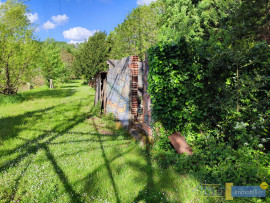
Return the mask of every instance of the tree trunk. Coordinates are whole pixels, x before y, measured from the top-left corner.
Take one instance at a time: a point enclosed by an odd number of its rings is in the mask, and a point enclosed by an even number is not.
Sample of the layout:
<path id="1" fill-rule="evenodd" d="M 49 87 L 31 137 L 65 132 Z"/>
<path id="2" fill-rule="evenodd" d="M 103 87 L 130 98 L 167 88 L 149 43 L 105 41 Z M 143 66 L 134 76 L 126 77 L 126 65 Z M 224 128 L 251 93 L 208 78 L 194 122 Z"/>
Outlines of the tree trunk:
<path id="1" fill-rule="evenodd" d="M 8 63 L 7 64 L 7 65 L 5 69 L 6 73 L 6 88 L 7 94 L 10 88 L 10 77 Z"/>
<path id="2" fill-rule="evenodd" d="M 3 94 L 10 94 L 8 95 L 12 94 L 16 94 L 16 92 L 12 85 L 11 86 L 10 80 L 10 76 L 9 65 L 8 61 L 7 61 L 5 69 L 6 75 L 6 86 L 3 92 L 5 93 Z M 9 56 L 8 59 L 9 61 Z"/>

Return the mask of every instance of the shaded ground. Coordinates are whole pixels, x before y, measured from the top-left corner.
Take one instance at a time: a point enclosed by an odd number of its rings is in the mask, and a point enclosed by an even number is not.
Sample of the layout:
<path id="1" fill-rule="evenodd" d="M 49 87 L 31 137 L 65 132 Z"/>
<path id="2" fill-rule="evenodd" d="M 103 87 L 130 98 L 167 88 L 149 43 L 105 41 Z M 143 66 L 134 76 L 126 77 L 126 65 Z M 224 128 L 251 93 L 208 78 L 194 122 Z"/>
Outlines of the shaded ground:
<path id="1" fill-rule="evenodd" d="M 86 86 L 81 85 L 82 81 L 77 81 L 62 86 L 55 90 L 51 90 L 44 88 L 30 91 L 25 94 L 27 99 L 20 103 L 3 105 L 0 108 L 0 202 L 101 202 L 201 202 L 218 201 L 213 199 L 201 199 L 194 197 L 197 193 L 193 190 L 199 185 L 196 181 L 188 177 L 182 177 L 169 168 L 162 169 L 152 162 L 148 148 L 141 148 L 122 130 L 117 130 L 113 120 L 110 116 L 99 118 L 99 112 L 93 107 L 94 101 L 94 90 Z"/>

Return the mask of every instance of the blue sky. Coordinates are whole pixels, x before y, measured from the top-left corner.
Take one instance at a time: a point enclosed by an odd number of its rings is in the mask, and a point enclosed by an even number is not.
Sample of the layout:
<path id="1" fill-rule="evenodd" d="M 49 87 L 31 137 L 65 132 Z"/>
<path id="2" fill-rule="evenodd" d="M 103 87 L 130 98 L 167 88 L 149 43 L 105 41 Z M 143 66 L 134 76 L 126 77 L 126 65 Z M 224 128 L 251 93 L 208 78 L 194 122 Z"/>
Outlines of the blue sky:
<path id="1" fill-rule="evenodd" d="M 109 34 L 117 25 L 123 22 L 126 15 L 139 5 L 148 4 L 151 2 L 156 0 L 29 0 L 25 2 L 29 7 L 30 12 L 28 15 L 29 20 L 36 26 L 36 34 L 39 40 L 44 40 L 49 37 L 57 40 L 58 41 L 64 41 L 71 43 L 82 42 L 90 36 L 94 34 L 94 32 L 98 30 L 105 31 Z"/>

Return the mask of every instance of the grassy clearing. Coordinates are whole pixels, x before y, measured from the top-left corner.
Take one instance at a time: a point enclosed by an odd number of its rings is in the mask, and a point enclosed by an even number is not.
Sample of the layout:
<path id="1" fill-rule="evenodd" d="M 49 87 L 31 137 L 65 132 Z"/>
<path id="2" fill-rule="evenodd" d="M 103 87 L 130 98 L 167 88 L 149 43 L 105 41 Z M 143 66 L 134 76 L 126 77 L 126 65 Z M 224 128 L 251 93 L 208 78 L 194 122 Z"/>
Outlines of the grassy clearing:
<path id="1" fill-rule="evenodd" d="M 172 168 L 162 169 L 151 159 L 148 148 L 143 149 L 122 130 L 116 128 L 113 119 L 109 116 L 99 118 L 97 110 L 93 108 L 94 90 L 86 86 L 81 85 L 82 81 L 74 81 L 52 90 L 45 87 L 22 93 L 25 100 L 11 104 L 1 104 L 0 110 L 0 202 L 112 202 L 222 202 L 222 198 L 196 198 L 195 196 L 200 194 L 193 190 L 200 184 L 190 176 L 180 176 Z"/>

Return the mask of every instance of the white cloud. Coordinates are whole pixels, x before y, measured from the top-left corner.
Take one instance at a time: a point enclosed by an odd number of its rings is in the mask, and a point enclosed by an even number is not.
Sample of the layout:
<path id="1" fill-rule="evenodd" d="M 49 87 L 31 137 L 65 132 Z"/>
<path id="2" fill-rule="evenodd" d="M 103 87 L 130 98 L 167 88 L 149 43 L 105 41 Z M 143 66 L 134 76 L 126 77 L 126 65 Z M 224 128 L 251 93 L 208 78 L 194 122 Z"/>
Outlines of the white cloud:
<path id="1" fill-rule="evenodd" d="M 85 42 L 83 41 L 77 41 L 71 40 L 67 43 L 70 44 L 79 44 Z"/>
<path id="2" fill-rule="evenodd" d="M 144 5 L 144 4 L 148 5 L 152 2 L 157 1 L 155 0 L 137 0 L 137 5 Z"/>
<path id="3" fill-rule="evenodd" d="M 53 29 L 57 26 L 49 20 L 47 22 L 43 24 L 43 28 L 47 30 L 52 29 Z"/>
<path id="4" fill-rule="evenodd" d="M 53 21 L 49 20 L 43 24 L 42 28 L 46 29 L 47 30 L 56 28 L 56 26 L 61 25 L 67 22 L 68 22 L 69 18 L 65 13 L 64 15 L 62 15 L 52 16 L 51 20 Z"/>
<path id="5" fill-rule="evenodd" d="M 98 31 L 96 30 L 91 31 L 85 28 L 81 27 L 75 27 L 68 30 L 65 30 L 63 33 L 64 38 L 67 39 L 71 40 L 70 43 L 73 42 L 74 44 L 75 40 L 77 42 L 81 42 L 88 39 L 89 37 L 94 35 L 95 31 L 96 32 Z"/>
<path id="6" fill-rule="evenodd" d="M 30 22 L 33 23 L 37 21 L 38 19 L 38 13 L 33 13 L 35 14 L 30 13 L 26 13 L 28 14 L 25 14 Z"/>
<path id="7" fill-rule="evenodd" d="M 65 13 L 64 15 L 62 15 L 52 16 L 52 20 L 56 23 L 59 24 L 63 24 L 67 22 L 68 22 L 69 18 Z"/>

